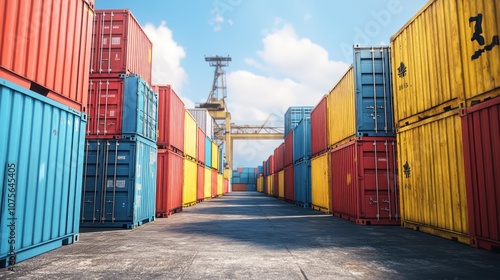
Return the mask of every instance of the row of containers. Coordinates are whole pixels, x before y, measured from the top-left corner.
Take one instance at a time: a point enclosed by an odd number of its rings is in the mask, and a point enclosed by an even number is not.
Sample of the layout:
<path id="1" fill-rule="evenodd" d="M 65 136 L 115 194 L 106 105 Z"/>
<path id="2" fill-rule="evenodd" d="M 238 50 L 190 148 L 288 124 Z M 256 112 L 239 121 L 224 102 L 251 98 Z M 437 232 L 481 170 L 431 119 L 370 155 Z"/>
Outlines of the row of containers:
<path id="1" fill-rule="evenodd" d="M 288 131 L 284 141 L 264 163 L 263 174 L 256 179 L 257 190 L 303 206 L 311 207 L 363 225 L 399 225 L 489 250 L 500 250 L 500 213 L 499 178 L 500 166 L 496 160 L 500 155 L 500 79 L 499 6 L 490 1 L 474 1 L 432 0 L 392 37 L 390 47 L 353 47 L 354 63 L 332 89 L 292 130 Z M 435 27 L 435 32 L 427 32 L 429 26 Z M 434 22 L 446 23 L 438 26 Z"/>
<path id="2" fill-rule="evenodd" d="M 0 12 L 3 19 L 0 37 L 0 114 L 4 123 L 0 128 L 0 155 L 2 191 L 0 204 L 1 218 L 0 267 L 12 267 L 18 262 L 79 240 L 79 227 L 134 227 L 158 217 L 164 217 L 198 201 L 224 194 L 228 191 L 228 181 L 222 177 L 222 152 L 211 138 L 210 119 L 194 118 L 196 108 L 190 113 L 170 86 L 151 86 L 151 43 L 131 13 L 127 10 L 107 11 L 93 11 L 94 0 L 66 1 L 30 1 L 24 0 L 12 5 L 6 4 Z M 24 34 L 40 34 L 40 36 L 28 36 Z M 58 18 L 47 22 L 45 18 Z"/>
<path id="3" fill-rule="evenodd" d="M 232 187 L 232 191 L 257 191 L 257 179 L 258 175 L 263 173 L 263 166 L 258 166 L 257 168 L 241 167 L 237 168 L 237 169 L 232 171 L 231 183 Z"/>

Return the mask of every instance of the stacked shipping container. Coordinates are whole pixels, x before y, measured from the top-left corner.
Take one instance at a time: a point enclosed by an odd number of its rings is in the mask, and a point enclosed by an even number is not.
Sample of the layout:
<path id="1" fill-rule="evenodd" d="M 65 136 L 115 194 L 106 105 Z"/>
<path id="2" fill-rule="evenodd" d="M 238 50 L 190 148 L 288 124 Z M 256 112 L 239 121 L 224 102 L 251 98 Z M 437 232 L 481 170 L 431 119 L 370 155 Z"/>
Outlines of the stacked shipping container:
<path id="1" fill-rule="evenodd" d="M 244 167 L 233 170 L 232 175 L 232 191 L 256 191 L 256 180 L 258 176 L 258 168 L 253 168 Z"/>
<path id="2" fill-rule="evenodd" d="M 86 127 L 87 93 L 93 7 L 93 1 L 22 1 L 1 3 L 0 41 L 0 113 L 3 123 L 0 127 L 0 165 L 5 167 L 5 172 L 0 172 L 0 180 L 6 187 L 1 195 L 1 219 L 0 267 L 5 267 L 65 245 L 78 241 L 82 186 L 84 136 Z M 38 34 L 41 36 L 26 36 L 26 34 Z M 47 21 L 47 17 L 58 20 Z"/>
<path id="3" fill-rule="evenodd" d="M 294 198 L 295 204 L 304 207 L 310 207 L 312 198 L 311 197 L 311 137 L 310 118 L 304 118 L 298 123 L 293 132 L 293 150 L 294 172 Z"/>

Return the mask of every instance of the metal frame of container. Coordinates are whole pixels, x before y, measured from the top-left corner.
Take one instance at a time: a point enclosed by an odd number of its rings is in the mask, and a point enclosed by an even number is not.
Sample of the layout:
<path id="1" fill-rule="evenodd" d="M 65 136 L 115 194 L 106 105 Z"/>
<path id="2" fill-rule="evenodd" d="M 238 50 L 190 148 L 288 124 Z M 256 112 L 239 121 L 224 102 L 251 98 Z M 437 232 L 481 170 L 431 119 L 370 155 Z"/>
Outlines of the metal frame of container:
<path id="1" fill-rule="evenodd" d="M 311 135 L 315 135 L 311 139 L 311 155 L 315 156 L 327 151 L 328 149 L 328 124 L 327 115 L 328 110 L 327 107 L 328 101 L 326 94 L 314 108 L 311 112 L 310 119 L 311 117 Z"/>
<path id="2" fill-rule="evenodd" d="M 330 175 L 331 171 L 330 158 L 330 154 L 328 151 L 324 153 L 312 158 L 311 161 L 311 208 L 327 213 L 331 213 L 331 195 L 330 191 L 331 187 Z"/>
<path id="3" fill-rule="evenodd" d="M 81 227 L 113 227 L 134 228 L 148 222 L 154 221 L 156 212 L 157 156 L 157 148 L 155 143 L 142 137 L 135 137 L 127 139 L 86 140 L 83 183 L 83 199 L 81 221 Z"/>
<path id="4" fill-rule="evenodd" d="M 157 144 L 160 148 L 172 150 L 176 153 L 183 155 L 184 143 L 184 138 L 185 106 L 180 98 L 171 87 L 170 85 L 156 85 L 152 87 L 158 94 L 158 135 Z"/>
<path id="5" fill-rule="evenodd" d="M 99 76 L 116 77 L 121 74 L 139 74 L 150 86 L 152 82 L 152 42 L 144 31 L 129 9 L 123 9 L 121 10 L 95 10 L 92 46 L 90 61 L 90 76 L 93 77 Z"/>
<path id="6" fill-rule="evenodd" d="M 400 225 L 401 221 L 399 217 L 399 191 L 397 174 L 396 143 L 395 137 L 362 137 L 343 145 L 331 151 L 330 167 L 332 176 L 331 183 L 331 197 L 332 211 L 335 216 L 364 225 Z"/>
<path id="7" fill-rule="evenodd" d="M 196 161 L 188 158 L 184 158 L 184 169 L 183 178 L 184 176 L 183 184 L 182 197 L 183 197 L 182 201 L 183 207 L 188 207 L 194 205 L 197 201 L 197 178 L 198 170 Z"/>
<path id="8" fill-rule="evenodd" d="M 465 243 L 469 245 L 470 241 L 468 230 L 468 215 L 462 137 L 462 129 L 458 110 L 454 110 L 418 122 L 399 129 L 397 136 L 400 191 L 401 224 L 405 227 Z"/>
<path id="9" fill-rule="evenodd" d="M 71 244 L 78 241 L 82 189 L 84 137 L 86 120 L 86 115 L 66 106 L 0 78 L 0 115 L 2 122 L 0 129 L 0 164 L 4 170 L 0 174 L 0 181 L 4 187 L 1 193 L 0 211 L 1 217 L 0 267 L 5 267 L 52 250 L 67 244 Z"/>
<path id="10" fill-rule="evenodd" d="M 500 167 L 498 160 L 500 156 L 500 97 L 495 98 L 465 109 L 461 109 L 461 114 L 462 132 L 465 164 L 464 163 L 465 173 L 468 211 L 469 231 L 472 246 L 494 251 L 500 249 L 500 197 L 498 191 L 500 188 L 500 178 L 498 174 Z"/>
<path id="11" fill-rule="evenodd" d="M 156 217 L 166 217 L 177 212 L 182 211 L 182 205 L 183 177 L 179 175 L 184 173 L 184 166 L 183 157 L 173 151 L 166 149 L 158 149 L 157 172 L 156 197 Z"/>
<path id="12" fill-rule="evenodd" d="M 29 0 L 11 2 L 4 1 L 0 4 L 1 17 L 0 28 L 4 33 L 0 33 L 0 78 L 6 79 L 81 112 L 87 113 L 88 80 L 91 55 L 90 51 L 94 13 L 93 8 L 93 1 L 79 0 L 75 1 Z"/>
<path id="13" fill-rule="evenodd" d="M 392 73 L 394 73 L 393 86 L 395 97 L 395 118 L 399 127 L 415 123 L 422 119 L 438 115 L 446 111 L 469 106 L 476 100 L 500 95 L 500 62 L 500 46 L 491 45 L 500 34 L 500 27 L 497 22 L 500 15 L 500 9 L 495 1 L 481 0 L 431 0 L 391 38 Z"/>

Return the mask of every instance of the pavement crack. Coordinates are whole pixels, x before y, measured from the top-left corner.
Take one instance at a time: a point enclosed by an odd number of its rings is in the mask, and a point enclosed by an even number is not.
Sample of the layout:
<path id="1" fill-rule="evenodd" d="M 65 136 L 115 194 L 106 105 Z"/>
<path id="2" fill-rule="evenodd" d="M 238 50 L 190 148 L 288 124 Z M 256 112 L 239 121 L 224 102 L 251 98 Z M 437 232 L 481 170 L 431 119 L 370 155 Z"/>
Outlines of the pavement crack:
<path id="1" fill-rule="evenodd" d="M 189 265 L 187 265 L 185 269 L 183 271 L 181 275 L 180 279 L 185 279 L 185 275 L 190 267 L 193 265 L 194 261 L 198 254 L 198 251 L 195 251 L 195 252 L 191 259 L 190 260 Z"/>

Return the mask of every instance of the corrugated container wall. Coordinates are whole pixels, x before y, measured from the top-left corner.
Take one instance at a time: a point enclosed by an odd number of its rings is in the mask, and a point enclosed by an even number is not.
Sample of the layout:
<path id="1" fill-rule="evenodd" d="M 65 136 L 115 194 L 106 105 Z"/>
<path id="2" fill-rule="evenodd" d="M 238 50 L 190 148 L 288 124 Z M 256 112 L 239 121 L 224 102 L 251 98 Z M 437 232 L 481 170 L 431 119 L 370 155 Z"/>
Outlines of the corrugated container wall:
<path id="1" fill-rule="evenodd" d="M 222 196 L 223 192 L 223 178 L 222 174 L 218 173 L 220 174 L 217 174 L 217 196 Z"/>
<path id="2" fill-rule="evenodd" d="M 275 177 L 273 179 L 273 196 L 275 197 L 279 197 L 279 175 L 281 171 L 277 171 L 274 175 L 271 176 Z"/>
<path id="3" fill-rule="evenodd" d="M 290 166 L 285 168 L 284 171 L 284 178 L 285 190 L 284 197 L 286 201 L 293 202 L 294 200 L 294 164 Z"/>
<path id="4" fill-rule="evenodd" d="M 264 192 L 264 183 L 263 185 L 264 178 L 263 176 L 259 176 L 257 179 L 256 184 L 256 188 L 257 192 L 262 192 L 260 193 Z M 234 191 L 234 188 L 233 189 Z"/>
<path id="5" fill-rule="evenodd" d="M 85 157 L 83 183 L 83 198 L 84 204 L 82 208 L 81 227 L 116 227 L 133 228 L 154 220 L 156 211 L 157 157 L 157 148 L 155 143 L 145 139 L 138 137 L 133 139 L 99 140 L 88 140 L 85 149 Z"/>
<path id="6" fill-rule="evenodd" d="M 212 189 L 212 171 L 210 168 L 206 167 L 205 166 L 204 184 L 204 199 L 209 199 L 213 196 L 211 195 Z"/>
<path id="7" fill-rule="evenodd" d="M 327 127 L 328 135 L 328 146 L 331 147 L 339 143 L 348 141 L 354 138 L 356 129 L 355 116 L 354 81 L 354 69 L 352 66 L 344 75 L 341 79 L 333 88 L 328 95 L 327 100 L 327 105 L 328 111 L 327 110 L 328 129 Z"/>
<path id="8" fill-rule="evenodd" d="M 216 143 L 212 141 L 211 144 L 211 157 L 212 155 L 211 162 L 211 167 L 217 171 L 218 171 L 219 167 L 219 151 L 218 147 Z"/>
<path id="9" fill-rule="evenodd" d="M 453 110 L 400 129 L 398 133 L 398 154 L 399 174 L 401 190 L 400 198 L 401 204 L 401 221 L 403 226 L 466 243 L 470 242 L 468 235 L 468 218 L 462 138 L 460 117 L 457 110 Z"/>
<path id="10" fill-rule="evenodd" d="M 284 157 L 285 147 L 284 143 L 281 143 L 274 151 L 274 155 L 275 171 L 277 172 L 283 170 L 284 164 Z"/>
<path id="11" fill-rule="evenodd" d="M 328 149 L 327 134 L 328 136 L 327 127 L 327 94 L 321 100 L 314 108 L 311 112 L 311 117 L 310 115 L 311 123 L 311 133 L 314 137 L 311 138 L 311 152 L 312 156 L 320 154 Z"/>
<path id="12" fill-rule="evenodd" d="M 197 123 L 203 130 L 210 139 L 212 139 L 214 134 L 214 124 L 213 126 L 214 121 L 207 109 L 199 108 L 196 108 L 192 109 L 188 109 L 188 110 L 195 119 Z"/>
<path id="13" fill-rule="evenodd" d="M 311 156 L 311 134 L 310 119 L 306 118 L 301 121 L 294 130 L 293 135 L 293 141 L 294 145 L 293 152 L 293 157 L 294 163 L 305 159 L 309 159 Z"/>
<path id="14" fill-rule="evenodd" d="M 493 251 L 500 249 L 500 198 L 499 194 L 500 186 L 500 165 L 498 161 L 500 157 L 500 96 L 496 98 L 463 110 L 461 118 L 464 150 L 466 187 L 467 196 L 469 227 L 469 232 L 471 239 L 471 245 Z"/>
<path id="15" fill-rule="evenodd" d="M 274 175 L 270 175 L 266 177 L 266 184 L 267 188 L 266 193 L 268 196 L 272 196 L 274 193 L 273 194 L 274 188 Z"/>
<path id="16" fill-rule="evenodd" d="M 284 116 L 284 124 L 285 128 L 284 132 L 285 136 L 286 137 L 289 132 L 294 129 L 303 118 L 308 118 L 310 117 L 310 113 L 314 107 L 310 106 L 292 106 L 294 107 L 289 107 Z"/>
<path id="17" fill-rule="evenodd" d="M 182 156 L 167 149 L 158 150 L 157 171 L 156 209 L 156 217 L 166 217 L 182 209 L 182 200 L 183 178 L 180 174 L 184 174 L 184 165 Z"/>
<path id="18" fill-rule="evenodd" d="M 205 167 L 202 165 L 198 164 L 197 167 L 197 194 L 196 196 L 197 202 L 200 202 L 204 200 L 204 196 L 205 176 Z"/>
<path id="19" fill-rule="evenodd" d="M 154 91 L 158 93 L 158 136 L 157 143 L 159 147 L 173 150 L 181 154 L 183 153 L 184 145 L 185 106 L 181 99 L 169 85 L 158 85 L 153 87 Z"/>
<path id="20" fill-rule="evenodd" d="M 211 173 L 212 173 L 211 176 L 212 181 L 211 184 L 211 197 L 213 198 L 217 197 L 218 178 L 218 175 L 217 170 L 212 170 Z"/>
<path id="21" fill-rule="evenodd" d="M 85 121 L 85 115 L 70 108 L 0 78 L 0 117 L 2 121 L 0 128 L 0 164 L 4 171 L 0 172 L 0 181 L 4 187 L 1 193 L 0 211 L 1 217 L 0 267 L 5 267 L 59 247 L 64 244 L 70 244 L 78 240 L 83 169 Z M 6 225 L 15 223 L 15 238 L 10 233 L 12 229 Z M 15 246 L 15 251 L 10 250 L 11 246 Z"/>
<path id="22" fill-rule="evenodd" d="M 311 164 L 310 160 L 304 160 L 294 165 L 294 198 L 295 202 L 306 207 L 310 207 L 311 199 Z"/>
<path id="23" fill-rule="evenodd" d="M 430 2 L 391 38 L 392 58 L 392 71 L 394 75 L 393 85 L 395 96 L 395 118 L 400 127 L 422 118 L 429 117 L 460 106 L 467 99 L 467 107 L 478 95 L 488 92 L 497 97 L 500 93 L 500 47 L 499 43 L 500 27 L 499 23 L 500 7 L 496 1 L 484 0 L 435 0 Z"/>
<path id="24" fill-rule="evenodd" d="M 199 127 L 197 129 L 197 156 L 196 158 L 198 163 L 204 165 L 205 165 L 205 159 L 206 155 L 205 150 L 205 146 L 206 136 L 204 131 Z"/>
<path id="25" fill-rule="evenodd" d="M 152 43 L 138 22 L 129 10 L 125 9 L 121 10 L 96 10 L 94 23 L 91 56 L 90 73 L 91 77 L 104 76 L 113 77 L 117 77 L 121 74 L 139 74 L 150 86 L 152 83 Z"/>
<path id="26" fill-rule="evenodd" d="M 206 137 L 205 140 L 205 165 L 208 167 L 212 168 L 212 140 L 208 137 Z"/>
<path id="27" fill-rule="evenodd" d="M 223 194 L 225 194 L 229 193 L 229 179 L 223 178 Z"/>
<path id="28" fill-rule="evenodd" d="M 395 137 L 367 137 L 347 143 L 331 151 L 331 190 L 332 211 L 334 215 L 363 225 L 399 225 L 399 192 L 397 176 Z"/>
<path id="29" fill-rule="evenodd" d="M 356 132 L 356 136 L 360 137 L 369 136 L 395 136 L 395 132 L 393 116 L 393 93 L 391 85 L 392 81 L 391 76 L 390 48 L 386 46 L 374 47 L 364 47 L 354 46 L 353 50 L 354 54 L 354 69 L 355 73 L 354 78 L 355 96 L 354 94 L 356 108 L 355 112 Z"/>
<path id="30" fill-rule="evenodd" d="M 278 197 L 284 199 L 285 193 L 285 185 L 284 174 L 284 170 L 282 170 L 278 172 Z"/>
<path id="31" fill-rule="evenodd" d="M 284 144 L 284 150 L 285 148 L 284 155 L 284 167 L 289 167 L 287 166 L 293 165 L 294 161 L 293 160 L 293 130 L 288 133 L 289 134 L 285 137 Z"/>
<path id="32" fill-rule="evenodd" d="M 275 173 L 275 172 L 274 155 L 270 155 L 267 161 L 268 169 L 268 175 L 271 175 Z"/>
<path id="33" fill-rule="evenodd" d="M 24 0 L 20 1 L 1 1 L 0 6 L 0 47 L 0 78 L 4 78 L 64 104 L 78 111 L 87 113 L 86 108 L 87 104 L 91 38 L 94 13 L 93 8 L 93 1 L 77 0 L 73 1 L 47 0 Z"/>
<path id="34" fill-rule="evenodd" d="M 327 152 L 315 157 L 311 161 L 311 189 L 312 199 L 311 201 L 312 207 L 323 212 L 327 213 L 331 213 L 331 206 L 330 183 L 330 154 L 331 153 Z"/>
<path id="35" fill-rule="evenodd" d="M 184 129 L 184 155 L 187 157 L 192 158 L 196 158 L 197 132 L 197 125 L 195 120 L 191 115 L 188 110 L 185 110 Z"/>
<path id="36" fill-rule="evenodd" d="M 193 161 L 186 158 L 184 160 L 184 175 L 182 196 L 183 198 L 183 207 L 190 206 L 196 203 L 197 197 L 197 164 Z"/>

